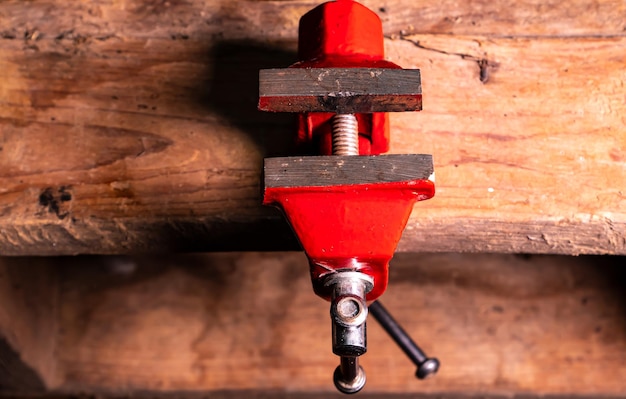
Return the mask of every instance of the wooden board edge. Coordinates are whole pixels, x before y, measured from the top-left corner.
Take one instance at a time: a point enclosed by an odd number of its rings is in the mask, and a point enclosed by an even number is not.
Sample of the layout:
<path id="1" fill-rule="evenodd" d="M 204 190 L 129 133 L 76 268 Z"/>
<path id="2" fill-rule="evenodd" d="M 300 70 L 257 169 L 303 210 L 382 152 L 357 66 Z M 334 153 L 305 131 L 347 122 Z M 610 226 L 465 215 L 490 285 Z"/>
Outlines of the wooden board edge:
<path id="1" fill-rule="evenodd" d="M 100 220 L 89 223 L 67 220 L 49 220 L 21 225 L 13 224 L 9 226 L 0 223 L 4 236 L 0 235 L 0 254 L 7 256 L 23 256 L 27 255 L 48 256 L 90 254 L 118 254 L 180 252 L 256 251 L 300 251 L 301 247 L 287 222 L 279 211 L 275 210 L 257 218 L 239 221 L 235 215 L 224 215 L 220 218 L 160 218 Z M 467 218 L 451 216 L 444 220 L 424 217 L 415 209 L 398 245 L 397 252 L 446 252 L 495 253 L 626 255 L 626 223 L 601 219 L 589 221 L 538 219 L 530 221 L 505 221 L 486 218 Z"/>

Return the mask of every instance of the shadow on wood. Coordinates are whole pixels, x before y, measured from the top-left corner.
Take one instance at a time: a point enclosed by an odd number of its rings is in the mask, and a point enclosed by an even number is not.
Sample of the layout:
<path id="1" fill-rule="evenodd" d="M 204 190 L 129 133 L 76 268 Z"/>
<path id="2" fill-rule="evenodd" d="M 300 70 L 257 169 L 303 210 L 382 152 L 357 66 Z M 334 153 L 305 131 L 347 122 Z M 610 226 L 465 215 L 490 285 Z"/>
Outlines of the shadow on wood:
<path id="1" fill-rule="evenodd" d="M 0 258 L 7 269 L 24 273 L 0 275 L 0 294 L 2 298 L 0 336 L 11 347 L 1 347 L 0 382 L 4 388 L 26 393 L 41 386 L 36 378 L 44 370 L 54 370 L 55 379 L 49 373 L 45 385 L 54 392 L 104 394 L 153 392 L 155 396 L 187 391 L 212 393 L 253 391 L 260 395 L 281 392 L 332 392 L 330 374 L 337 361 L 330 351 L 327 304 L 312 294 L 306 257 L 300 253 L 219 254 L 124 257 L 28 258 L 29 269 L 21 258 Z M 488 395 L 532 393 L 538 395 L 616 395 L 626 390 L 626 317 L 624 257 L 589 257 L 433 254 L 398 254 L 392 262 L 389 289 L 384 298 L 385 305 L 425 351 L 443 361 L 438 377 L 421 382 L 413 379 L 414 367 L 375 321 L 368 324 L 369 351 L 362 361 L 368 373 L 368 393 L 453 395 L 457 392 L 481 392 Z M 48 303 L 57 283 L 47 275 L 52 271 L 59 271 L 59 307 Z M 27 340 L 34 330 L 51 338 L 51 346 Z M 45 349 L 34 354 L 33 346 Z"/>
<path id="2" fill-rule="evenodd" d="M 5 392 L 41 392 L 45 390 L 45 386 L 38 373 L 21 360 L 20 354 L 13 348 L 9 344 L 1 335 L 0 337 L 0 396 Z"/>
<path id="3" fill-rule="evenodd" d="M 62 276 L 58 360 L 63 382 L 60 386 L 70 392 L 110 392 L 121 385 L 133 391 L 282 389 L 295 392 L 331 390 L 330 373 L 337 361 L 330 351 L 327 304 L 313 295 L 304 254 L 263 254 L 247 253 L 128 258 L 66 258 Z M 375 322 L 369 323 L 368 340 L 370 349 L 362 361 L 369 374 L 369 392 L 449 394 L 455 392 L 566 394 L 614 394 L 625 390 L 626 325 L 622 258 L 534 256 L 527 258 L 516 256 L 438 254 L 400 254 L 392 261 L 390 287 L 384 298 L 385 305 L 428 354 L 439 357 L 443 366 L 436 379 L 419 382 L 413 379 L 414 367 Z M 599 368 L 590 368 L 588 364 L 604 364 Z"/>
<path id="4" fill-rule="evenodd" d="M 220 41 L 212 48 L 210 58 L 214 63 L 211 74 L 211 87 L 200 90 L 198 100 L 206 104 L 240 130 L 249 135 L 259 148 L 264 157 L 291 155 L 297 132 L 296 117 L 291 114 L 261 112 L 257 108 L 259 93 L 259 69 L 287 67 L 296 61 L 296 52 L 283 47 L 247 40 L 240 41 Z"/>

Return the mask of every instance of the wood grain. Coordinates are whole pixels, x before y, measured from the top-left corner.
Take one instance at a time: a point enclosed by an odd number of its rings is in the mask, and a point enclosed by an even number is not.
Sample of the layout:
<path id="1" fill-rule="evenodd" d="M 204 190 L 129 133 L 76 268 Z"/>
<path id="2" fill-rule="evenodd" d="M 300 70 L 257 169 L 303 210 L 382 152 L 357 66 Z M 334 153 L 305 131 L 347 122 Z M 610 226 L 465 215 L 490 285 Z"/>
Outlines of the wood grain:
<path id="1" fill-rule="evenodd" d="M 252 391 L 248 390 L 228 390 L 207 393 L 193 392 L 149 392 L 133 393 L 132 396 L 127 394 L 116 394 L 110 393 L 106 395 L 100 394 L 80 394 L 81 399 L 127 399 L 131 397 L 135 399 L 228 399 L 245 397 L 252 399 L 291 399 L 295 398 L 308 399 L 336 399 L 344 397 L 337 393 L 323 392 L 319 393 L 297 392 L 288 392 L 277 390 Z M 369 393 L 361 393 L 359 397 L 365 399 L 483 399 L 571 399 L 572 395 L 535 395 L 531 394 L 511 395 L 493 395 L 458 393 L 448 394 L 431 394 L 413 393 L 409 394 Z M 22 395 L 22 399 L 74 399 L 75 395 L 59 393 L 40 395 Z M 576 399 L 621 399 L 622 395 L 604 395 L 600 396 L 592 395 L 577 395 Z"/>
<path id="2" fill-rule="evenodd" d="M 94 37 L 98 38 L 117 37 L 168 38 L 183 39 L 200 37 L 210 39 L 261 39 L 282 40 L 296 38 L 299 17 L 322 2 L 313 0 L 289 0 L 277 2 L 258 0 L 179 0 L 166 2 L 151 0 L 97 0 L 71 5 L 53 0 L 38 0 L 25 6 L 21 0 L 4 0 L 0 16 L 9 23 L 2 26 L 2 36 L 18 38 Z M 424 1 L 392 0 L 363 0 L 362 3 L 376 12 L 382 20 L 385 33 L 389 36 L 418 33 L 503 36 L 611 36 L 624 35 L 626 6 L 622 0 L 573 0 L 566 3 L 556 0 L 518 0 L 513 4 L 507 1 L 471 0 L 463 2 L 446 0 L 436 3 Z"/>
<path id="3" fill-rule="evenodd" d="M 48 1 L 6 1 L 0 12 L 0 174 L 0 254 L 37 254 L 120 253 L 166 250 L 297 249 L 297 243 L 279 212 L 259 206 L 262 157 L 288 154 L 295 126 L 289 116 L 258 113 L 256 109 L 259 68 L 284 67 L 293 62 L 296 19 L 312 4 L 289 2 L 90 2 L 74 6 Z M 496 2 L 470 2 L 457 9 L 454 4 L 430 5 L 390 0 L 380 7 L 390 38 L 386 42 L 388 58 L 406 68 L 421 68 L 425 104 L 422 113 L 392 114 L 392 153 L 433 153 L 438 191 L 436 198 L 418 205 L 398 249 L 405 251 L 468 251 L 564 253 L 626 253 L 625 103 L 626 36 L 623 32 L 623 2 L 518 3 L 515 7 Z M 435 22 L 458 14 L 458 21 L 436 29 Z M 418 28 L 392 33 L 410 19 Z M 470 23 L 478 11 L 483 15 L 478 24 Z"/>
<path id="4" fill-rule="evenodd" d="M 331 352 L 328 304 L 312 295 L 306 258 L 301 254 L 263 254 L 249 253 L 130 258 L 78 258 L 62 260 L 60 331 L 57 354 L 61 379 L 57 392 L 131 393 L 136 392 L 284 392 L 333 393 L 331 375 L 338 361 Z M 415 368 L 373 320 L 368 324 L 368 353 L 361 359 L 369 378 L 364 394 L 429 394 L 435 397 L 454 397 L 455 393 L 515 397 L 529 395 L 620 396 L 626 391 L 626 344 L 623 289 L 626 283 L 622 258 L 489 255 L 400 254 L 391 262 L 390 287 L 383 299 L 386 306 L 425 350 L 443 362 L 438 376 L 422 382 L 414 378 Z"/>

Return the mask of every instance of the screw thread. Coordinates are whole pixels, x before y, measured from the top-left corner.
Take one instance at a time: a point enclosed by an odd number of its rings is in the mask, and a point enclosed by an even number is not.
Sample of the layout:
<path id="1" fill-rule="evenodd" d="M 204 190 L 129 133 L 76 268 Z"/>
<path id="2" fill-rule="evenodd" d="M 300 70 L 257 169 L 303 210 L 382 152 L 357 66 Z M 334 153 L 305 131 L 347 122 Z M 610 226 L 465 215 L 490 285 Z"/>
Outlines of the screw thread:
<path id="1" fill-rule="evenodd" d="M 356 116 L 353 114 L 338 114 L 333 117 L 332 124 L 332 136 L 333 155 L 359 155 L 359 139 L 358 122 Z"/>

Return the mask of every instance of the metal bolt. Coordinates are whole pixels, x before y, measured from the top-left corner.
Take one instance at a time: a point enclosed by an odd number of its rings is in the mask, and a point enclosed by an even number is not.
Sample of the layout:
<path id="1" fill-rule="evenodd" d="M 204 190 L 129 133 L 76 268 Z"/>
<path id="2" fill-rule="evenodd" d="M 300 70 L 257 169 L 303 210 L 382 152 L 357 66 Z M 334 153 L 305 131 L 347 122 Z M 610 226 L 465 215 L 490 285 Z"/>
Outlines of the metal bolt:
<path id="1" fill-rule="evenodd" d="M 436 374 L 440 365 L 438 358 L 428 358 L 424 352 L 417 345 L 406 332 L 393 318 L 380 302 L 376 301 L 369 305 L 369 310 L 374 317 L 409 358 L 417 367 L 416 373 L 416 377 L 420 379 L 425 379 Z"/>
<path id="2" fill-rule="evenodd" d="M 339 356 L 357 357 L 367 352 L 366 337 L 366 322 L 368 311 L 365 296 L 373 287 L 373 281 L 371 277 L 363 273 L 357 272 L 345 271 L 330 275 L 323 284 L 332 290 L 332 297 L 330 309 L 330 313 L 332 324 L 332 343 L 333 353 Z"/>
<path id="3" fill-rule="evenodd" d="M 356 299 L 348 297 L 344 297 L 342 300 L 337 303 L 337 313 L 343 318 L 350 320 L 355 318 L 361 312 L 359 303 Z"/>
<path id="4" fill-rule="evenodd" d="M 354 114 L 336 114 L 332 120 L 332 139 L 333 155 L 359 155 L 359 141 L 358 120 Z"/>
<path id="5" fill-rule="evenodd" d="M 358 357 L 345 357 L 341 356 L 340 365 L 336 368 L 333 377 L 334 384 L 339 391 L 346 394 L 351 394 L 359 392 L 365 385 L 366 381 L 366 376 L 363 368 L 358 363 Z"/>
<path id="6" fill-rule="evenodd" d="M 362 325 L 365 323 L 368 313 L 367 305 L 364 298 L 354 294 L 345 294 L 335 297 L 331 303 L 331 315 L 334 321 L 346 327 L 357 327 Z"/>
<path id="7" fill-rule="evenodd" d="M 366 321 L 368 313 L 368 309 L 365 296 L 373 287 L 373 281 L 371 277 L 363 273 L 350 271 L 344 271 L 333 274 L 327 278 L 324 284 L 332 290 L 332 298 L 330 311 L 332 324 L 332 337 L 333 353 L 340 356 L 340 364 L 335 371 L 333 377 L 334 383 L 338 390 L 344 393 L 355 393 L 361 390 L 367 381 L 363 368 L 358 363 L 358 357 L 366 352 L 367 348 L 366 339 Z"/>

